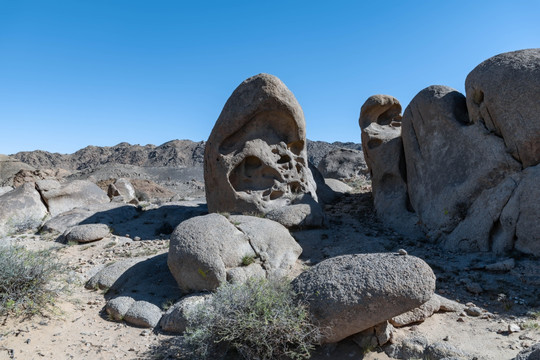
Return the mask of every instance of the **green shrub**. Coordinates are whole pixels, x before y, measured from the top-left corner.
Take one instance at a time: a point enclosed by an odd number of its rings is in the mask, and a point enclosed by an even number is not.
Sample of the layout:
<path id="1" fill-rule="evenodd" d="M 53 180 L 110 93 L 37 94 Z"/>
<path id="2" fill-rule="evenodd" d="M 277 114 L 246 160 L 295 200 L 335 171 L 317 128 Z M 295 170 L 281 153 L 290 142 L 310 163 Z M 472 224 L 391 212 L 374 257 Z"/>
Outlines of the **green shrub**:
<path id="1" fill-rule="evenodd" d="M 246 284 L 225 284 L 218 288 L 213 297 L 197 306 L 188 316 L 188 324 L 184 337 L 189 359 L 213 359 L 216 353 L 224 353 L 231 350 L 238 352 L 244 359 L 308 359 L 319 338 L 318 328 L 312 323 L 306 306 L 297 300 L 288 282 L 284 281 L 271 281 L 263 279 L 250 279 Z"/>
<path id="2" fill-rule="evenodd" d="M 248 266 L 253 263 L 255 262 L 255 258 L 253 256 L 249 255 L 245 255 L 242 259 L 241 262 L 242 266 Z"/>
<path id="3" fill-rule="evenodd" d="M 53 304 L 55 292 L 50 286 L 50 280 L 58 273 L 60 268 L 54 257 L 50 251 L 31 251 L 27 250 L 22 247 L 5 245 L 0 247 L 0 314 L 5 315 L 9 314 L 29 316 L 42 312 Z"/>

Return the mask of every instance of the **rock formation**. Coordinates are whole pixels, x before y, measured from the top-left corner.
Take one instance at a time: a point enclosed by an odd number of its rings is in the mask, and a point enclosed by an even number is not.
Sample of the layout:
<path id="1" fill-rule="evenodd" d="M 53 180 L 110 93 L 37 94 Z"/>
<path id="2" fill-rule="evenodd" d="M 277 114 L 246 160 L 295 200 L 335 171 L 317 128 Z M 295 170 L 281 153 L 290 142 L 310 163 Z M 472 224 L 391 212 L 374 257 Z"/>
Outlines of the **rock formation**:
<path id="1" fill-rule="evenodd" d="M 435 289 L 435 276 L 429 266 L 422 260 L 413 256 L 388 253 L 376 253 L 374 254 L 359 254 L 338 256 L 321 262 L 297 277 L 292 283 L 295 291 L 306 298 L 312 315 L 323 331 L 323 343 L 336 342 L 381 323 L 395 316 L 411 310 L 428 301 L 432 296 Z"/>
<path id="2" fill-rule="evenodd" d="M 406 109 L 399 129 L 399 103 L 392 97 L 381 95 L 370 97 L 362 108 L 360 123 L 365 156 L 373 178 L 373 191 L 375 206 L 380 217 L 391 225 L 387 215 L 397 217 L 414 213 L 429 238 L 441 242 L 448 250 L 469 251 L 492 251 L 498 254 L 513 249 L 540 257 L 540 212 L 538 184 L 540 180 L 540 109 L 537 101 L 531 100 L 540 98 L 540 49 L 530 49 L 498 55 L 483 62 L 470 73 L 466 81 L 467 97 L 446 86 L 431 86 L 418 93 Z"/>
<path id="3" fill-rule="evenodd" d="M 317 200 L 316 186 L 308 166 L 306 147 L 305 122 L 302 109 L 289 89 L 276 77 L 266 74 L 259 74 L 244 81 L 233 93 L 225 105 L 209 137 L 205 150 L 204 172 L 208 207 L 210 212 L 251 213 L 266 213 L 285 206 Z"/>
<path id="4" fill-rule="evenodd" d="M 349 149 L 336 149 L 331 151 L 322 158 L 318 165 L 318 169 L 325 178 L 343 179 L 354 178 L 369 172 L 362 152 L 357 150 Z"/>

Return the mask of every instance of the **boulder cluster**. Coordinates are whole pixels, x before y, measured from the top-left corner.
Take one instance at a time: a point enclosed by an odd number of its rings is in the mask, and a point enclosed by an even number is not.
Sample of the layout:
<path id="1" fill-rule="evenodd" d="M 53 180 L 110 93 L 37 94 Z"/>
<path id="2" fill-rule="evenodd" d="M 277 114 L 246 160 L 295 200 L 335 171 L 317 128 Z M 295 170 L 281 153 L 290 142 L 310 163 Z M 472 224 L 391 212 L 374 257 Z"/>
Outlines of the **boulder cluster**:
<path id="1" fill-rule="evenodd" d="M 401 115 L 401 106 L 398 100 L 388 95 L 376 95 L 369 98 L 362 107 L 359 121 L 365 158 L 371 173 L 375 207 L 380 218 L 398 230 L 411 232 L 420 227 L 432 241 L 440 242 L 445 249 L 464 252 L 477 251 L 490 251 L 500 254 L 514 249 L 527 254 L 540 256 L 540 186 L 540 102 L 540 49 L 529 49 L 497 55 L 478 65 L 468 76 L 465 83 L 466 96 L 447 86 L 431 86 L 419 92 Z"/>

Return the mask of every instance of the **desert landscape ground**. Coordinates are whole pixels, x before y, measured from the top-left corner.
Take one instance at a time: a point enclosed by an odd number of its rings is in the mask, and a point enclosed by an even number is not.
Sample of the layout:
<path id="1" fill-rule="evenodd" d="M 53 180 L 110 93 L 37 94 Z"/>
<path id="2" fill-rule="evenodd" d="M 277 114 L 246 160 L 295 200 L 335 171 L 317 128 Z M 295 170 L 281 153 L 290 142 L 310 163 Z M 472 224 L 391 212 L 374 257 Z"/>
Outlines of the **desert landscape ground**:
<path id="1" fill-rule="evenodd" d="M 90 146 L 68 155 L 36 151 L 0 156 L 0 253 L 3 257 L 1 300 L 0 359 L 238 359 L 304 358 L 319 359 L 494 359 L 534 360 L 540 357 L 540 264 L 539 213 L 540 135 L 537 111 L 524 105 L 540 93 L 540 49 L 528 49 L 494 56 L 477 66 L 466 79 L 466 96 L 451 88 L 435 84 L 420 91 L 403 112 L 398 99 L 388 95 L 373 95 L 362 106 L 359 122 L 363 144 L 314 142 L 306 139 L 304 114 L 294 95 L 275 75 L 259 74 L 243 81 L 228 99 L 206 143 L 175 139 L 159 146 L 122 143 L 111 147 Z M 274 331 L 271 337 L 284 340 L 273 348 L 250 344 L 242 348 L 226 330 L 205 334 L 248 308 L 250 325 L 240 342 L 254 338 L 275 325 L 281 312 L 264 312 L 263 321 L 251 307 L 242 308 L 252 287 L 284 280 L 294 293 L 292 301 L 306 311 L 294 319 L 311 322 L 300 330 L 293 324 Z M 29 253 L 20 264 L 27 267 L 42 253 L 61 270 L 40 290 L 53 295 L 50 307 L 28 317 L 32 304 L 10 298 L 11 259 Z M 312 354 L 295 352 L 304 339 L 317 340 Z M 266 298 L 257 298 L 253 309 L 266 309 Z M 31 285 L 41 274 L 35 273 L 24 282 Z M 217 318 L 218 309 L 230 315 Z"/>

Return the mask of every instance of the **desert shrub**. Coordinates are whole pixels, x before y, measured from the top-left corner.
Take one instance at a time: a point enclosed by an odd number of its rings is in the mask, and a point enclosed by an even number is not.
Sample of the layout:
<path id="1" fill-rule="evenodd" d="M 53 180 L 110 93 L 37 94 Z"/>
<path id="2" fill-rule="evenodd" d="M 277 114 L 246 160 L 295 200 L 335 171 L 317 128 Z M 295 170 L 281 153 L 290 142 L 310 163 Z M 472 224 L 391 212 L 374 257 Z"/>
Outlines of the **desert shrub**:
<path id="1" fill-rule="evenodd" d="M 184 339 L 190 359 L 213 359 L 215 354 L 236 351 L 245 359 L 308 359 L 319 338 L 319 330 L 311 321 L 306 305 L 298 301 L 288 282 L 282 280 L 250 279 L 246 284 L 223 284 L 210 299 L 198 305 L 188 316 L 188 324 Z"/>
<path id="2" fill-rule="evenodd" d="M 5 245 L 0 247 L 0 314 L 4 315 L 9 314 L 28 316 L 41 313 L 53 303 L 55 292 L 50 286 L 50 282 L 59 271 L 60 267 L 53 254 L 49 251 L 29 251 L 22 247 Z"/>

